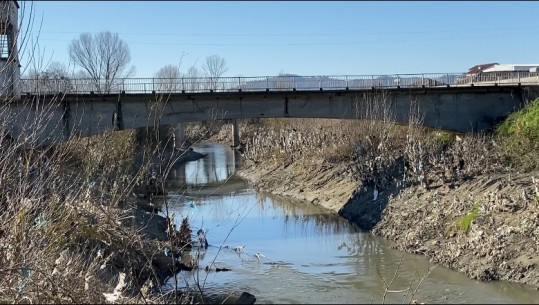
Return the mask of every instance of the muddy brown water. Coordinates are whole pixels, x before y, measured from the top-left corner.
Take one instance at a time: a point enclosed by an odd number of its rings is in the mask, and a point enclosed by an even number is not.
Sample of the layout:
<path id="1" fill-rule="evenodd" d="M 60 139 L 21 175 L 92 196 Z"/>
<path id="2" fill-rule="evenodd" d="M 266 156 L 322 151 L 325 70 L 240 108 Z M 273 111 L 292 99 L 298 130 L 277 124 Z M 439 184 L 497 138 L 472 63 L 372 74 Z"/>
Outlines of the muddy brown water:
<path id="1" fill-rule="evenodd" d="M 249 187 L 246 182 L 234 176 L 235 169 L 242 164 L 238 154 L 225 145 L 208 143 L 193 147 L 195 151 L 208 155 L 202 159 L 176 166 L 169 175 L 167 184 L 170 212 L 176 214 L 177 227 L 183 217 L 188 215 L 193 233 L 200 229 L 206 231 L 209 247 L 204 250 L 193 249 L 192 258 L 198 257 L 200 269 L 189 272 L 183 271 L 167 281 L 167 287 L 197 289 L 201 287 L 209 297 L 227 295 L 236 296 L 245 291 L 256 295 L 256 303 L 340 303 L 408 303 L 412 301 L 431 303 L 539 303 L 539 292 L 533 287 L 506 282 L 477 282 L 459 273 L 430 263 L 425 256 L 408 254 L 392 249 L 391 242 L 362 231 L 346 220 L 317 206 L 259 192 Z M 216 268 L 231 269 L 225 272 L 216 272 Z M 389 291 L 384 294 L 386 287 L 391 283 Z M 210 272 L 204 270 L 208 265 Z M 425 276 L 433 266 L 432 272 Z"/>

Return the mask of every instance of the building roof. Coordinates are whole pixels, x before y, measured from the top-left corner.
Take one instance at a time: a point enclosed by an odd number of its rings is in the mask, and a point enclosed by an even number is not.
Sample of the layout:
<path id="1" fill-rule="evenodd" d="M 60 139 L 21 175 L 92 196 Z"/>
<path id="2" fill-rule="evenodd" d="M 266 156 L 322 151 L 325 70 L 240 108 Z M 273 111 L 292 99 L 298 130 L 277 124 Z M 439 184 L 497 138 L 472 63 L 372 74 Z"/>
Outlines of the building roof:
<path id="1" fill-rule="evenodd" d="M 519 71 L 530 71 L 530 69 L 539 67 L 539 64 L 498 64 L 482 71 L 487 72 L 500 72 Z"/>
<path id="2" fill-rule="evenodd" d="M 476 65 L 469 69 L 468 74 L 476 74 L 480 72 L 490 68 L 496 65 L 498 65 L 498 63 L 485 63 L 487 64 L 482 64 Z"/>

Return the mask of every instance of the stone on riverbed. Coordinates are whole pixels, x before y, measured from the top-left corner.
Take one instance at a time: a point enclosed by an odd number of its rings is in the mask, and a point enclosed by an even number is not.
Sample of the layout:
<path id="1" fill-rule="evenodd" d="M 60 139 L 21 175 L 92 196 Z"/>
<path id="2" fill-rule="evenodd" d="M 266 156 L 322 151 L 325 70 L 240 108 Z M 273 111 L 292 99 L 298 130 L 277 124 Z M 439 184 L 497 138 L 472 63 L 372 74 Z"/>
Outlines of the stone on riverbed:
<path id="1" fill-rule="evenodd" d="M 253 295 L 249 293 L 245 292 L 243 292 L 238 299 L 235 304 L 243 304 L 245 305 L 250 304 L 254 304 L 256 301 L 256 297 Z"/>

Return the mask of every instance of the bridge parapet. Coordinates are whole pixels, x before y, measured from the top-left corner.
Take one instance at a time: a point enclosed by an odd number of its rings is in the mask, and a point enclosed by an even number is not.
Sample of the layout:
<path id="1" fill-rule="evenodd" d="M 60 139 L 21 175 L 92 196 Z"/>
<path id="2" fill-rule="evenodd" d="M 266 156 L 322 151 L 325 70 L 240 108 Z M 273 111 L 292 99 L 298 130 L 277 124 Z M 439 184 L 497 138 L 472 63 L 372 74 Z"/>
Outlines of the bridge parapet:
<path id="1" fill-rule="evenodd" d="M 499 73 L 479 74 L 471 76 L 461 73 L 396 74 L 390 75 L 352 75 L 330 76 L 301 76 L 293 75 L 249 77 L 225 77 L 213 78 L 209 77 L 195 78 L 124 78 L 115 80 L 111 87 L 104 89 L 104 80 L 63 78 L 53 79 L 21 79 L 21 90 L 23 95 L 62 94 L 116 94 L 125 93 L 129 94 L 160 93 L 197 93 L 220 92 L 249 92 L 272 91 L 314 91 L 382 89 L 407 88 L 428 88 L 462 86 L 522 85 L 539 85 L 539 74 L 528 72 L 501 72 Z"/>

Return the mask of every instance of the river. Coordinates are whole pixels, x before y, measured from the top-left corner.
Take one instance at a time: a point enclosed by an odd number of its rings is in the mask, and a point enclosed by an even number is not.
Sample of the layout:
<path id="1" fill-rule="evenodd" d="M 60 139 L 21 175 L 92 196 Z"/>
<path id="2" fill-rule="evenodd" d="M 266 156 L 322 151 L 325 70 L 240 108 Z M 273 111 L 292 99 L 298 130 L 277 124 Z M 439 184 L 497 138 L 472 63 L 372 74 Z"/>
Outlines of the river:
<path id="1" fill-rule="evenodd" d="M 472 280 L 459 273 L 437 266 L 426 276 L 432 266 L 424 256 L 409 254 L 392 249 L 391 242 L 362 231 L 346 220 L 318 206 L 255 191 L 233 173 L 242 164 L 238 154 L 225 145 L 208 143 L 194 146 L 194 150 L 208 155 L 201 159 L 175 166 L 167 179 L 169 211 L 176 214 L 176 223 L 179 228 L 182 217 L 188 217 L 193 233 L 200 229 L 206 232 L 209 245 L 205 251 L 198 253 L 200 269 L 192 272 L 183 271 L 176 276 L 178 288 L 195 288 L 198 284 L 210 295 L 224 295 L 246 291 L 256 296 L 256 303 L 340 303 L 408 303 L 413 301 L 429 303 L 539 303 L 539 292 L 532 287 L 508 282 L 480 282 Z M 215 268 L 226 268 L 231 270 L 224 272 L 214 272 Z M 384 295 L 385 288 L 393 279 L 389 291 Z M 174 278 L 168 280 L 168 285 L 174 285 Z M 211 267 L 209 273 L 204 270 L 205 266 Z"/>

